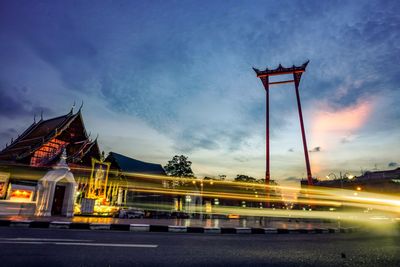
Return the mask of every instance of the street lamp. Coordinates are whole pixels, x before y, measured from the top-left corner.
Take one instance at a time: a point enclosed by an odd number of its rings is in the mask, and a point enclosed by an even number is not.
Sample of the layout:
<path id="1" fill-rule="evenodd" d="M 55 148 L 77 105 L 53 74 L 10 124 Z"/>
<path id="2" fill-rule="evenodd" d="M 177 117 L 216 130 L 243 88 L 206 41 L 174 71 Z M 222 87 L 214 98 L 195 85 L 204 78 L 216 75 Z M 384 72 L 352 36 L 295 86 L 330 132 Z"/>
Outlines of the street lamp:
<path id="1" fill-rule="evenodd" d="M 328 179 L 330 179 L 330 176 L 333 175 L 335 180 L 337 179 L 337 178 L 336 174 L 332 173 L 329 174 L 325 177 Z"/>
<path id="2" fill-rule="evenodd" d="M 125 182 L 125 190 L 121 188 L 119 188 L 120 192 L 118 192 L 118 196 L 117 201 L 119 205 L 122 205 L 126 206 L 127 199 L 127 195 L 129 186 L 128 185 L 128 181 L 126 177 L 124 176 L 120 176 L 120 180 L 121 182 Z"/>
<path id="3" fill-rule="evenodd" d="M 343 178 L 347 178 L 350 179 L 354 178 L 354 176 L 347 172 L 343 175 Z"/>
<path id="4" fill-rule="evenodd" d="M 203 183 L 203 180 L 201 180 L 200 183 L 200 218 L 203 219 L 203 185 L 204 187 Z"/>
<path id="5" fill-rule="evenodd" d="M 200 185 L 200 202 L 199 200 L 200 208 L 200 213 L 199 213 L 201 220 L 203 216 L 203 206 L 202 208 L 203 202 L 203 188 L 204 184 L 203 183 L 203 179 L 199 181 Z M 192 183 L 194 186 L 197 192 L 198 192 L 197 189 L 198 191 L 197 185 L 197 181 L 195 180 L 193 180 Z M 196 206 L 196 203 L 195 204 Z"/>
<path id="6" fill-rule="evenodd" d="M 343 189 L 343 179 L 344 175 L 343 177 L 341 172 L 340 171 L 339 176 L 341 183 L 341 189 Z M 335 180 L 336 180 L 338 179 L 336 175 L 337 174 L 331 173 L 326 176 L 329 180 L 330 177 L 329 176 L 333 175 Z"/>

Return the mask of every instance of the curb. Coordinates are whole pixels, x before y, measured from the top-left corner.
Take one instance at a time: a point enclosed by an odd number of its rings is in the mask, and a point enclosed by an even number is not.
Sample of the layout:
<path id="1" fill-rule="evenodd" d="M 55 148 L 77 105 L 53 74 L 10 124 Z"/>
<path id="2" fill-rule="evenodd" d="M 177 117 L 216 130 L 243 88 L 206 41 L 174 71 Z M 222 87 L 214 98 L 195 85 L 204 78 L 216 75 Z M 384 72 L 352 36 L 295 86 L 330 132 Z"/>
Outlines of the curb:
<path id="1" fill-rule="evenodd" d="M 137 232 L 149 232 L 150 230 L 150 225 L 146 224 L 130 224 L 130 231 Z"/>
<path id="2" fill-rule="evenodd" d="M 14 220 L 0 220 L 0 227 L 28 228 L 69 229 L 74 229 L 89 230 L 102 231 L 106 230 L 111 231 L 146 232 L 159 232 L 182 233 L 193 233 L 216 234 L 287 234 L 323 234 L 346 233 L 360 232 L 360 227 L 334 228 L 259 228 L 237 227 L 198 227 L 186 226 L 164 225 L 134 224 L 115 224 L 93 223 L 81 223 L 58 221 L 50 221 Z"/>

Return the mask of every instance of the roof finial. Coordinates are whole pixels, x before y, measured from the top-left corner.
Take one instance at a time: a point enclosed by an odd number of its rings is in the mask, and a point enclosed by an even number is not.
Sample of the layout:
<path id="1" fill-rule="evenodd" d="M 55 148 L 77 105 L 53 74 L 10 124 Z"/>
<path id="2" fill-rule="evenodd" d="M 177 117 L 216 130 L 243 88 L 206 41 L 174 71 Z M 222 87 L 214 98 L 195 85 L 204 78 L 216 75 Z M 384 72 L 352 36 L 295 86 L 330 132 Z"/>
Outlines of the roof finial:
<path id="1" fill-rule="evenodd" d="M 76 103 L 74 99 L 73 105 L 72 105 L 70 113 L 72 114 L 73 112 L 73 108 L 74 110 Z"/>
<path id="2" fill-rule="evenodd" d="M 34 123 L 36 123 L 36 114 L 34 112 Z"/>
<path id="3" fill-rule="evenodd" d="M 40 121 L 44 120 L 43 119 L 43 110 L 41 110 L 41 117 Z"/>
<path id="4" fill-rule="evenodd" d="M 66 161 L 67 159 L 67 155 L 65 147 L 63 147 L 61 154 L 60 159 L 56 166 L 55 166 L 52 168 L 59 169 L 68 169 L 69 171 L 69 167 Z"/>
<path id="5" fill-rule="evenodd" d="M 79 112 L 80 112 L 82 108 L 84 103 L 82 99 L 81 107 L 80 105 Z"/>

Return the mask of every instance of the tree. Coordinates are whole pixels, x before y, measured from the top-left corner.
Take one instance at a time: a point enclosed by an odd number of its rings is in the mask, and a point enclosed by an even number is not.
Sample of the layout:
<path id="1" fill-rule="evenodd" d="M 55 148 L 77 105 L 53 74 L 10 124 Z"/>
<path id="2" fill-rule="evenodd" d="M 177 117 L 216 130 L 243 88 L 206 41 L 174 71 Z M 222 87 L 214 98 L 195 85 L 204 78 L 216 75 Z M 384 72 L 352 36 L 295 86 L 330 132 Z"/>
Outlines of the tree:
<path id="1" fill-rule="evenodd" d="M 226 177 L 226 175 L 218 175 L 218 177 L 214 177 L 206 176 L 202 179 L 204 180 L 213 180 L 220 181 L 224 181 Z"/>
<path id="2" fill-rule="evenodd" d="M 251 177 L 246 175 L 238 174 L 236 178 L 233 180 L 236 182 L 242 182 L 255 183 L 257 180 L 253 177 Z"/>
<path id="3" fill-rule="evenodd" d="M 193 177 L 194 175 L 193 170 L 192 172 L 191 166 L 192 162 L 187 160 L 189 158 L 183 155 L 180 156 L 176 155 L 171 159 L 173 160 L 168 161 L 167 165 L 163 167 L 165 168 L 164 169 L 169 176 L 182 177 Z"/>

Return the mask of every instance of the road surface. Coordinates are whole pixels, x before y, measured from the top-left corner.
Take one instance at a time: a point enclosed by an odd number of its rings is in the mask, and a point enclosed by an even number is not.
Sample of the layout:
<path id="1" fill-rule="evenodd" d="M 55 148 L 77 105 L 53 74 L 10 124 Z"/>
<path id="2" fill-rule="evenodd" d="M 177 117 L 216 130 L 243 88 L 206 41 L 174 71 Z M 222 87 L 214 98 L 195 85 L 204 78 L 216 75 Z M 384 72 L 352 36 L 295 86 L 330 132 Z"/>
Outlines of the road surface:
<path id="1" fill-rule="evenodd" d="M 361 233 L 339 234 L 286 234 L 264 235 L 226 235 L 155 233 L 146 233 L 103 231 L 42 229 L 0 227 L 0 266 L 156 266 L 387 266 L 400 266 L 400 234 L 391 234 L 381 235 Z"/>

